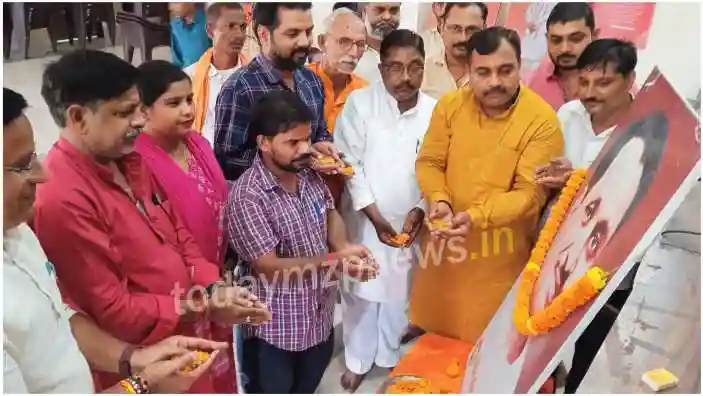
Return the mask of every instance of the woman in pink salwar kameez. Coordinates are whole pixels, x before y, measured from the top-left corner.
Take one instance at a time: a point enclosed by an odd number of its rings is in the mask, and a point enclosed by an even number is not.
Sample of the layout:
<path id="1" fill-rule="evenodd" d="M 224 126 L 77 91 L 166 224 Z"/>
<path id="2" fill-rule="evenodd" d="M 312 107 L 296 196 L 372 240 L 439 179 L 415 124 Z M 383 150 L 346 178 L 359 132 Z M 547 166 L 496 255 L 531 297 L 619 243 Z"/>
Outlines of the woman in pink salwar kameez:
<path id="1" fill-rule="evenodd" d="M 139 66 L 140 78 L 138 86 L 147 121 L 145 129 L 137 139 L 136 148 L 156 176 L 158 181 L 166 191 L 173 207 L 199 246 L 204 258 L 223 267 L 227 240 L 224 225 L 224 208 L 227 197 L 227 183 L 208 141 L 191 128 L 194 116 L 192 87 L 189 77 L 179 68 L 165 61 L 150 61 Z M 236 393 L 234 350 L 230 347 L 220 360 L 213 363 L 211 370 L 212 384 L 217 393 Z M 207 320 L 201 320 L 197 325 L 199 336 L 232 344 L 233 331 L 231 326 L 223 326 Z"/>

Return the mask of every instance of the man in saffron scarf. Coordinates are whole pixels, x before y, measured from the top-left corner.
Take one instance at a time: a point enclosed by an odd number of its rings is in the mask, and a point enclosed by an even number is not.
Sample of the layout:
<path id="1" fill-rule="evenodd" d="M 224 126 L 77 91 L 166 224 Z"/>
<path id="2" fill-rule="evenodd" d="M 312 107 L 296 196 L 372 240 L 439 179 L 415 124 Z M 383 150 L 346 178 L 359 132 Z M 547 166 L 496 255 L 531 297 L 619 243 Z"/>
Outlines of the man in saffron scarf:
<path id="1" fill-rule="evenodd" d="M 514 283 L 529 256 L 538 219 L 546 199 L 546 192 L 533 181 L 536 167 L 563 154 L 563 139 L 555 112 L 542 98 L 519 82 L 520 60 L 520 40 L 516 32 L 500 27 L 492 27 L 473 34 L 468 44 L 470 83 L 471 87 L 447 94 L 438 103 L 416 163 L 419 186 L 430 205 L 429 221 L 441 220 L 450 226 L 431 231 L 437 236 L 449 237 L 428 239 L 423 246 L 423 261 L 415 274 L 411 293 L 410 318 L 412 323 L 427 331 L 473 343 L 479 338 Z"/>
<path id="2" fill-rule="evenodd" d="M 210 5 L 207 9 L 207 20 L 206 29 L 213 42 L 213 46 L 204 53 L 197 62 L 189 66 L 183 70 L 192 78 L 195 108 L 195 116 L 193 124 L 193 128 L 206 138 L 211 147 L 214 141 L 214 129 L 216 100 L 222 86 L 229 76 L 240 67 L 248 64 L 248 59 L 242 51 L 246 38 L 247 24 L 244 9 L 240 3 L 217 2 Z"/>
<path id="3" fill-rule="evenodd" d="M 354 71 L 364 51 L 366 44 L 366 36 L 364 23 L 355 12 L 347 8 L 340 8 L 333 11 L 325 21 L 325 34 L 319 36 L 319 44 L 323 52 L 322 60 L 308 66 L 321 78 L 325 97 L 324 102 L 324 114 L 330 134 L 334 130 L 335 122 L 351 92 L 368 84 L 365 80 L 357 76 Z M 330 175 L 325 178 L 336 205 L 339 206 L 341 195 L 344 189 L 345 181 L 343 175 Z"/>

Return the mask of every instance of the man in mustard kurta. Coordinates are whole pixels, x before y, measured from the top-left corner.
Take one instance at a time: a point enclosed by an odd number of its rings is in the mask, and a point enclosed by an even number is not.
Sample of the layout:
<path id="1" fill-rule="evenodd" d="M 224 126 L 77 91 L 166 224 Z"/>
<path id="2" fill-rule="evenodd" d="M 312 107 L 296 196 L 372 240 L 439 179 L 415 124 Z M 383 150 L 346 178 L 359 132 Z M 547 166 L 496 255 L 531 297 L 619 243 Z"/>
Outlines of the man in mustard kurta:
<path id="1" fill-rule="evenodd" d="M 443 97 L 437 104 L 416 164 L 419 185 L 430 206 L 429 222 L 431 233 L 424 240 L 422 266 L 416 272 L 411 294 L 410 321 L 426 331 L 474 343 L 487 326 L 526 263 L 534 240 L 537 221 L 546 200 L 546 192 L 533 182 L 535 167 L 563 154 L 563 139 L 555 112 L 541 97 L 519 82 L 520 42 L 516 32 L 500 27 L 491 27 L 473 35 L 468 44 L 470 85 Z M 449 228 L 433 224 L 437 220 L 443 220 Z"/>

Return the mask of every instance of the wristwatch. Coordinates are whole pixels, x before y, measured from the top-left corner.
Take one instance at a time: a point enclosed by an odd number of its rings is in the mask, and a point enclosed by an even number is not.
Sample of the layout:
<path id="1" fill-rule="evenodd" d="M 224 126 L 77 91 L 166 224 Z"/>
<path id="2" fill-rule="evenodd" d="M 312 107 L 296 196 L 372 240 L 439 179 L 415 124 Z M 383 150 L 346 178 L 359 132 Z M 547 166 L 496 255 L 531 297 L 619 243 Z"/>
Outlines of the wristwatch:
<path id="1" fill-rule="evenodd" d="M 219 280 L 209 285 L 205 288 L 206 295 L 207 297 L 211 297 L 213 293 L 214 293 L 216 289 L 224 284 L 221 280 Z"/>
<path id="2" fill-rule="evenodd" d="M 441 203 L 439 202 L 446 204 L 453 212 L 453 208 L 451 204 L 451 203 L 446 200 L 439 200 L 435 202 L 439 203 Z"/>
<path id="3" fill-rule="evenodd" d="M 128 345 L 122 352 L 119 361 L 118 366 L 119 372 L 122 376 L 126 377 L 130 377 L 133 375 L 132 370 L 131 362 L 131 358 L 133 354 L 138 347 L 134 345 Z"/>

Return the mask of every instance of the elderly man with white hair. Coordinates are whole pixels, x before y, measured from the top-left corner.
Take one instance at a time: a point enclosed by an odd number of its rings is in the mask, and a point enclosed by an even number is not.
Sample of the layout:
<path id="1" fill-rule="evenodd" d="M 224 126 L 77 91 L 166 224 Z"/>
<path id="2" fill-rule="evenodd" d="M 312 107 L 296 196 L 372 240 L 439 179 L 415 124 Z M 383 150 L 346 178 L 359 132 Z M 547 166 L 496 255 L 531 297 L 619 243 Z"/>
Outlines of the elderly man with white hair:
<path id="1" fill-rule="evenodd" d="M 400 23 L 400 14 L 401 2 L 371 2 L 365 4 L 363 12 L 367 35 L 367 45 L 363 55 L 360 60 L 355 72 L 370 83 L 382 80 L 379 68 L 380 60 L 380 56 L 379 52 L 381 43 L 386 36 L 399 27 Z"/>
<path id="2" fill-rule="evenodd" d="M 324 116 L 331 134 L 334 129 L 336 120 L 347 100 L 348 95 L 353 91 L 368 85 L 367 81 L 357 76 L 354 72 L 366 47 L 366 31 L 363 21 L 353 10 L 343 7 L 335 10 L 324 20 L 324 33 L 318 36 L 318 44 L 322 51 L 321 60 L 308 65 L 321 79 L 324 91 Z M 325 178 L 336 204 L 339 205 L 345 181 L 342 175 L 330 175 Z"/>

